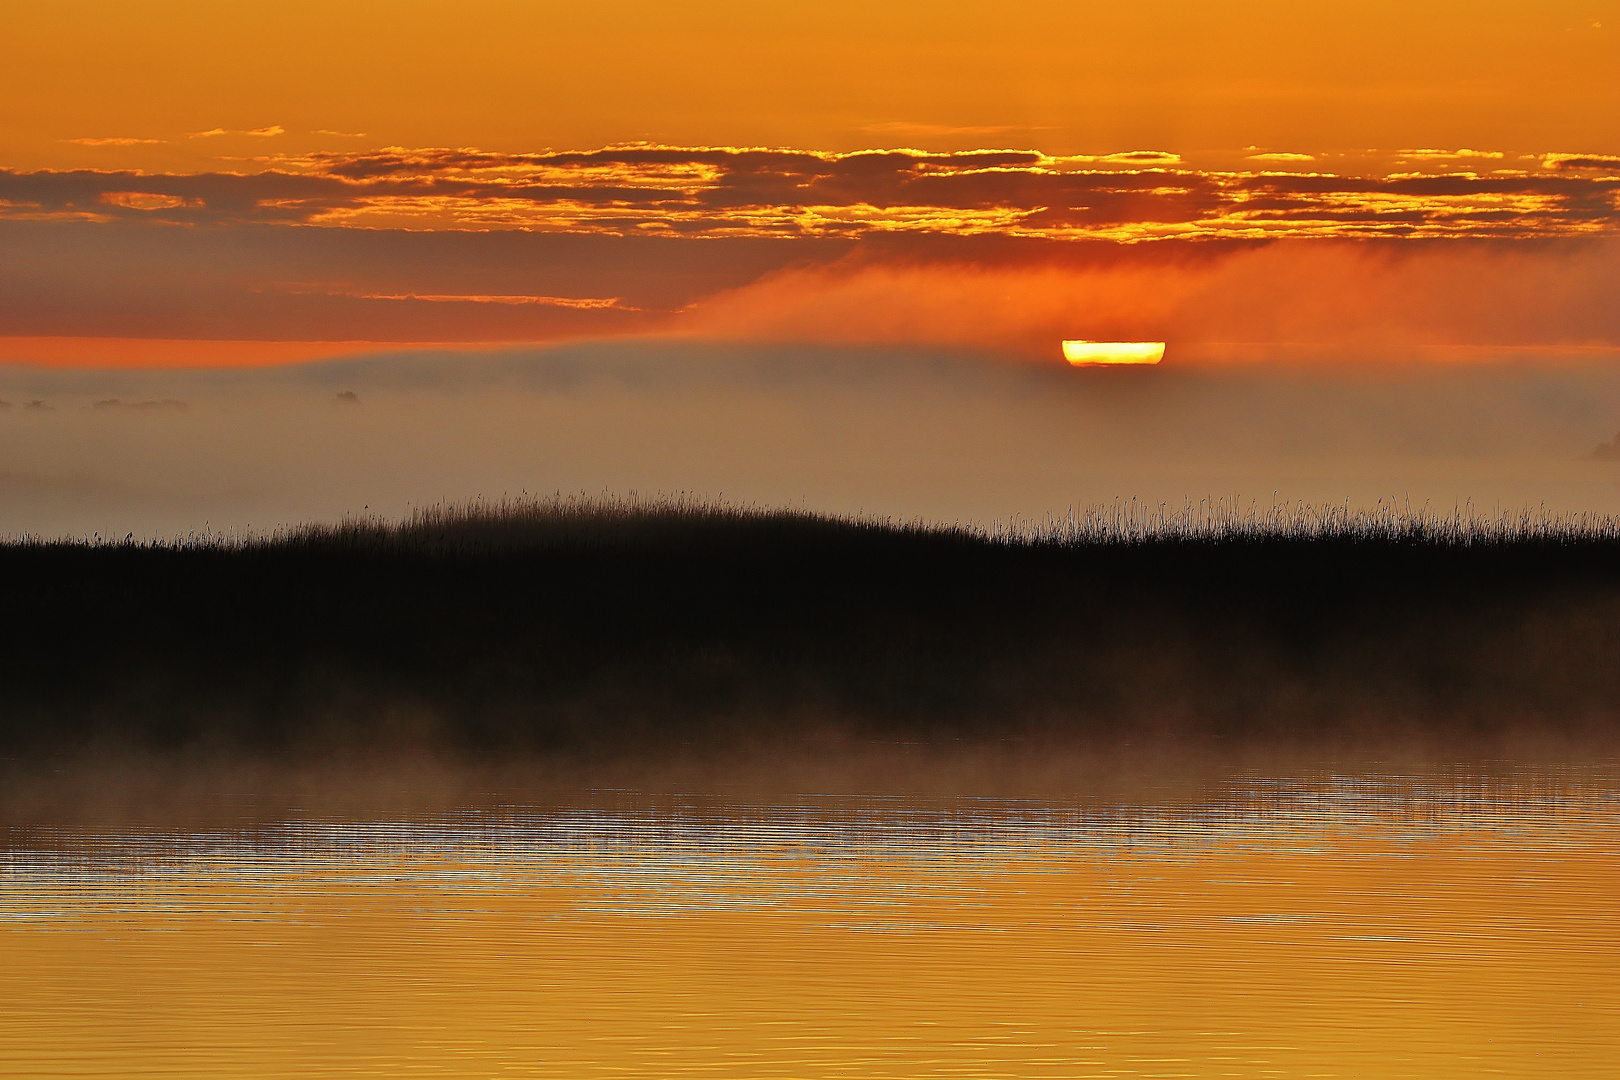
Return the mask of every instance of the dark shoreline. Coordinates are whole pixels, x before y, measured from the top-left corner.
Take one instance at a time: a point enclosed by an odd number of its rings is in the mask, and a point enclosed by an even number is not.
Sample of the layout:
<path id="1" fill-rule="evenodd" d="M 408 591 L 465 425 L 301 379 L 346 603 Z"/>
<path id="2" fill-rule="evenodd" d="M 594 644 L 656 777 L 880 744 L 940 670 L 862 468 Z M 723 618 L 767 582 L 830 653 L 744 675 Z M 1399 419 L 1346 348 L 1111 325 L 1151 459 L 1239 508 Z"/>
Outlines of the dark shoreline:
<path id="1" fill-rule="evenodd" d="M 421 752 L 464 760 L 645 761 L 737 753 L 764 760 L 820 745 L 1060 746 L 1103 755 L 1164 748 L 1191 755 L 1390 753 L 1472 759 L 1519 752 L 1606 753 L 1620 743 L 1620 540 L 1599 530 L 1476 535 L 1371 526 L 1311 536 L 1281 528 L 1006 540 L 963 531 L 679 505 L 604 508 L 576 502 L 451 511 L 413 523 L 312 528 L 257 542 L 159 545 L 11 544 L 0 546 L 0 579 L 8 583 L 0 653 L 0 756 L 17 767 L 108 756 L 317 761 Z"/>

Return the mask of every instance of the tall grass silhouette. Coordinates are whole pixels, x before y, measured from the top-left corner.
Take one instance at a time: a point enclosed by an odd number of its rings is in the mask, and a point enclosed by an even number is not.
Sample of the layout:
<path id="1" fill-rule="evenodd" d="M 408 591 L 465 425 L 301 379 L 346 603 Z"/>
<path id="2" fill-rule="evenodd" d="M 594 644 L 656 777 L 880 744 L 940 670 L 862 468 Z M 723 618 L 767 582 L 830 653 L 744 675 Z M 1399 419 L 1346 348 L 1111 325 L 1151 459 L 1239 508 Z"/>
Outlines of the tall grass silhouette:
<path id="1" fill-rule="evenodd" d="M 1201 747 L 1421 743 L 1467 755 L 1530 740 L 1611 746 L 1620 732 L 1620 522 L 1611 516 L 1430 510 L 1391 500 L 1368 508 L 1207 500 L 1174 506 L 1124 501 L 1039 520 L 933 523 L 741 506 L 682 495 L 655 497 L 522 496 L 418 508 L 401 520 L 361 517 L 270 531 L 138 540 L 20 538 L 0 545 L 0 574 L 11 585 L 0 636 L 0 754 L 27 760 L 107 746 L 301 755 L 419 743 L 460 753 L 659 754 L 836 730 L 854 738 L 976 740 L 1055 738 L 1099 745 L 1162 743 Z"/>
<path id="2" fill-rule="evenodd" d="M 650 497 L 558 493 L 439 503 L 412 509 L 399 521 L 378 516 L 351 516 L 334 523 L 308 523 L 259 533 L 202 531 L 171 539 L 48 538 L 25 534 L 3 542 L 13 546 L 119 546 L 190 549 L 326 549 L 425 554 L 469 554 L 585 545 L 647 546 L 704 540 L 721 533 L 747 536 L 762 542 L 783 538 L 835 540 L 855 536 L 928 537 L 1017 546 L 1077 547 L 1179 543 L 1240 543 L 1338 541 L 1472 547 L 1482 545 L 1606 544 L 1620 541 L 1620 516 L 1595 512 L 1556 513 L 1543 507 L 1483 512 L 1468 503 L 1446 510 L 1390 499 L 1363 506 L 1208 498 L 1176 504 L 1131 499 L 1091 505 L 1057 516 L 943 523 L 754 506 L 680 493 Z"/>

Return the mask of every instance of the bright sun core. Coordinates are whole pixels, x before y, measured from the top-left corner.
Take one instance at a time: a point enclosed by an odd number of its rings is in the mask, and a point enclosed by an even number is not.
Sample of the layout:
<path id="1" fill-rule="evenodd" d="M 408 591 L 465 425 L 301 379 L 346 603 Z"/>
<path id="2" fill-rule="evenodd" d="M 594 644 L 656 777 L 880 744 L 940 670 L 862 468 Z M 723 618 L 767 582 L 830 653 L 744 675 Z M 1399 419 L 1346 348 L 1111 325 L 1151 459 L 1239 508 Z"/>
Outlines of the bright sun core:
<path id="1" fill-rule="evenodd" d="M 1061 345 L 1065 359 L 1073 366 L 1137 364 L 1159 364 L 1165 352 L 1165 342 L 1102 342 L 1082 340 L 1064 340 Z"/>

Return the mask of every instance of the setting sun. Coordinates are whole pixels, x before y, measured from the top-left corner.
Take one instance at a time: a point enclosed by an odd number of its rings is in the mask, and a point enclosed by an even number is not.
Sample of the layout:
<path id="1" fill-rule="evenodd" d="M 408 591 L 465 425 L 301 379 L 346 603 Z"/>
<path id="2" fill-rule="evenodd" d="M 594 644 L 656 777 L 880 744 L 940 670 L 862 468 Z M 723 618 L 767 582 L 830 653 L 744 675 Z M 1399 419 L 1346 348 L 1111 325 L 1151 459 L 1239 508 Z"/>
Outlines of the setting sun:
<path id="1" fill-rule="evenodd" d="M 1073 366 L 1105 365 L 1154 365 L 1161 361 L 1165 352 L 1165 342 L 1100 342 L 1084 340 L 1063 340 L 1062 345 L 1064 358 Z"/>

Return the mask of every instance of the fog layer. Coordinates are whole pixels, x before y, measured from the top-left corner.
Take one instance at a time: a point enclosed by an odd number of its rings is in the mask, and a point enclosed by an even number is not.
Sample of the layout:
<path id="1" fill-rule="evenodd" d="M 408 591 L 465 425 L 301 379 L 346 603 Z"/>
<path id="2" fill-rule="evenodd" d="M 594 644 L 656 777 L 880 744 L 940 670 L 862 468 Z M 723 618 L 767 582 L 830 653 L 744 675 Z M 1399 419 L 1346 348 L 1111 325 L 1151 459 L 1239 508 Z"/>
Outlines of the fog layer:
<path id="1" fill-rule="evenodd" d="M 273 369 L 218 371 L 50 371 L 11 366 L 0 378 L 0 533 L 159 536 L 273 526 L 358 512 L 397 516 L 412 505 L 525 492 L 695 492 L 732 501 L 946 521 L 1039 517 L 1118 498 L 1194 504 L 1205 497 L 1371 504 L 1382 498 L 1445 507 L 1620 511 L 1620 467 L 1592 452 L 1620 430 L 1620 369 L 1548 357 L 1493 365 L 1380 365 L 1372 352 L 1342 366 L 1178 366 L 1175 345 L 1159 370 L 1120 372 L 1009 364 L 965 353 L 838 346 L 764 346 L 640 339 L 499 352 L 418 352 Z"/>

